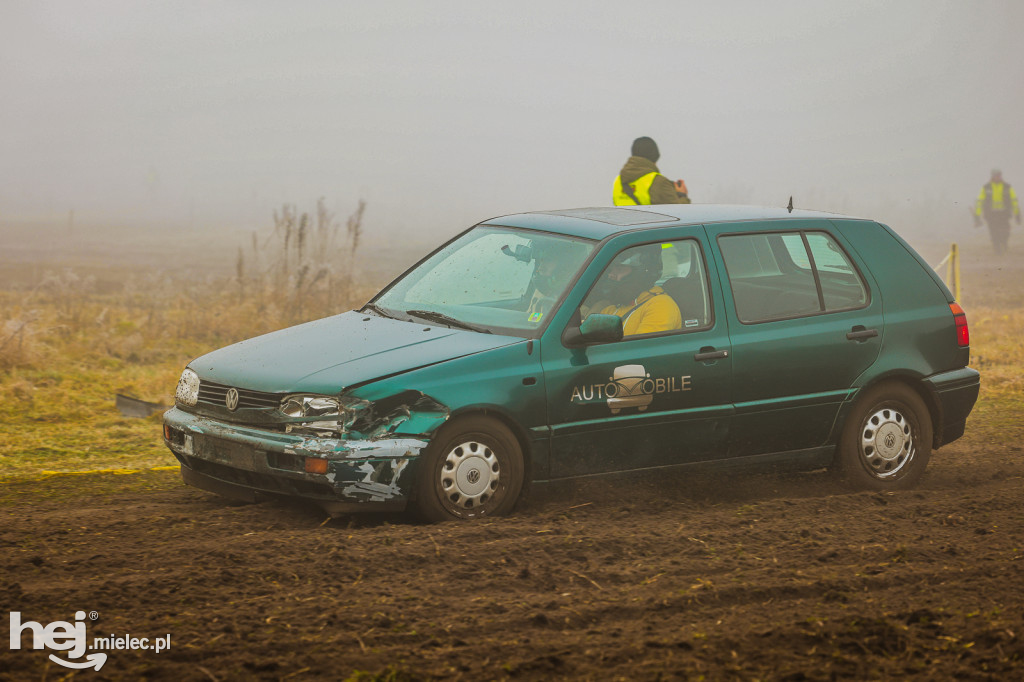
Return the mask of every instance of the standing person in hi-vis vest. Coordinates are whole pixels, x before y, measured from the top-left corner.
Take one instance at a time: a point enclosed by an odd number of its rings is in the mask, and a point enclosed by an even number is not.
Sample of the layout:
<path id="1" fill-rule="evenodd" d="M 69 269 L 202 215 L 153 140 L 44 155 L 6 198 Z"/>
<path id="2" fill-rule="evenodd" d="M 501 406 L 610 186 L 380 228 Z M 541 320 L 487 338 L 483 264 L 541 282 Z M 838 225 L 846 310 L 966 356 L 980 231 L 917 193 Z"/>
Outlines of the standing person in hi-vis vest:
<path id="1" fill-rule="evenodd" d="M 974 219 L 976 228 L 980 226 L 983 217 L 988 227 L 993 248 L 997 254 L 1005 253 L 1008 247 L 1011 218 L 1015 218 L 1017 224 L 1021 225 L 1021 214 L 1017 194 L 1009 184 L 1004 182 L 1001 170 L 993 169 L 991 175 L 990 182 L 983 186 L 976 202 Z"/>
<path id="2" fill-rule="evenodd" d="M 631 155 L 614 181 L 613 190 L 613 205 L 670 204 L 691 204 L 684 181 L 680 180 L 674 183 L 661 174 L 655 164 L 660 156 L 656 142 L 648 136 L 635 139 L 632 145 Z"/>

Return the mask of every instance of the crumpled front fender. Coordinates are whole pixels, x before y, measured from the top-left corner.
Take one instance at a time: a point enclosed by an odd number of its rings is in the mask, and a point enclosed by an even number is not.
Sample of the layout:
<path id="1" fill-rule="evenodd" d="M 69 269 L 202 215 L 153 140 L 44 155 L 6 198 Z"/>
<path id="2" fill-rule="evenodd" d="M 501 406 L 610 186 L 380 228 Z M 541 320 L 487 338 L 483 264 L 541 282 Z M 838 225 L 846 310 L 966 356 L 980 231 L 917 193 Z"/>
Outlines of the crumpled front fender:
<path id="1" fill-rule="evenodd" d="M 172 430 L 172 437 L 165 442 L 184 466 L 205 478 L 252 490 L 297 496 L 315 500 L 331 512 L 354 511 L 353 506 L 403 508 L 412 489 L 412 471 L 421 452 L 428 446 L 430 436 L 449 418 L 448 408 L 419 391 L 404 391 L 393 396 L 374 401 L 341 395 L 349 414 L 342 437 L 337 437 L 270 430 L 264 425 L 254 426 L 224 422 L 173 408 L 165 414 L 164 421 Z M 309 459 L 326 459 L 326 469 L 310 466 Z"/>

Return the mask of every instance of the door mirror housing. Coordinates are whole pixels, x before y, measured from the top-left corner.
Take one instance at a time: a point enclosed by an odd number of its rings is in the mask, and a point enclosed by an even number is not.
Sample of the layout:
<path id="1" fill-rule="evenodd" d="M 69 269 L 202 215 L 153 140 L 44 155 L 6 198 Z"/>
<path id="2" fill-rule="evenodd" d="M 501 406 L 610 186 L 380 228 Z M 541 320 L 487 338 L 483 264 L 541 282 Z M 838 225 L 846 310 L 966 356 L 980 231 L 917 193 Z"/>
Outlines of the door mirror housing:
<path id="1" fill-rule="evenodd" d="M 621 318 L 616 315 L 606 314 L 590 314 L 579 327 L 568 327 L 562 337 L 564 345 L 569 347 L 618 342 L 623 338 L 624 334 Z"/>

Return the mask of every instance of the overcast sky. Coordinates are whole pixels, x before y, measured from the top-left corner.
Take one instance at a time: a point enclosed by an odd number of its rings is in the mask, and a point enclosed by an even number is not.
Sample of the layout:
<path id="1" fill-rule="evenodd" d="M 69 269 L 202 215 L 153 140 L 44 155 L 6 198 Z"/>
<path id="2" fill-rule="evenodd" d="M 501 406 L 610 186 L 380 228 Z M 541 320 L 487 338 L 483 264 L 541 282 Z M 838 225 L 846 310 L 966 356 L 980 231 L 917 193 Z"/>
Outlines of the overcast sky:
<path id="1" fill-rule="evenodd" d="M 286 201 L 310 209 L 318 196 L 343 215 L 365 197 L 368 228 L 392 234 L 449 234 L 483 218 L 516 211 L 610 204 L 613 180 L 638 135 L 651 135 L 661 147 L 663 173 L 685 179 L 695 200 L 783 205 L 792 193 L 797 206 L 860 213 L 904 205 L 962 216 L 994 166 L 1024 189 L 1024 3 L 1008 1 L 621 2 L 444 2 L 186 2 L 0 1 L 0 221 L 63 219 L 73 210 L 78 221 L 235 227 L 269 226 L 271 211 Z"/>

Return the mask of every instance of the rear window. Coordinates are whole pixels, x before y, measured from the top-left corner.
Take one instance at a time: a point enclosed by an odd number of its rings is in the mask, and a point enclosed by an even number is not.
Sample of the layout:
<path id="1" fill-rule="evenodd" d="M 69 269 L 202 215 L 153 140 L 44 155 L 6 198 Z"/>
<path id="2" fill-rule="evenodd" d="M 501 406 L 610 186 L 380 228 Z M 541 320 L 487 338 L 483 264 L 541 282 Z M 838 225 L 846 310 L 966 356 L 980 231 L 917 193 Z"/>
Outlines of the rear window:
<path id="1" fill-rule="evenodd" d="M 738 318 L 741 322 L 750 323 L 792 318 L 864 307 L 868 302 L 868 290 L 849 257 L 830 234 L 817 231 L 748 234 L 721 236 L 718 241 L 729 279 Z"/>

